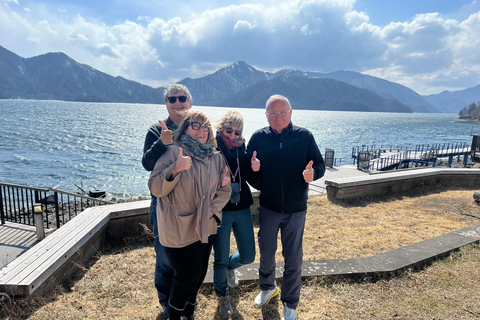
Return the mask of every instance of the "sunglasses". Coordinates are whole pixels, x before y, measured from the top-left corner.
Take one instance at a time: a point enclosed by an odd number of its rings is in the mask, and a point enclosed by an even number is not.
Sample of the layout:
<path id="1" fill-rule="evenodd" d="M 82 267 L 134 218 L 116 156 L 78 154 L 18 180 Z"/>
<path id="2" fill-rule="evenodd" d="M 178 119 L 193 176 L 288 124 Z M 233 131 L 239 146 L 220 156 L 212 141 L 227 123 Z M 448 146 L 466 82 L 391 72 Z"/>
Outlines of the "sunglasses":
<path id="1" fill-rule="evenodd" d="M 227 134 L 232 134 L 230 133 L 234 132 L 236 136 L 241 136 L 241 131 L 237 130 L 233 130 L 232 128 L 224 128 L 224 129 Z"/>
<path id="2" fill-rule="evenodd" d="M 192 128 L 192 129 L 197 131 L 201 129 L 202 127 L 203 131 L 208 132 L 210 129 L 210 125 L 206 124 L 202 124 L 198 122 L 191 122 L 190 125 Z"/>
<path id="3" fill-rule="evenodd" d="M 172 96 L 167 98 L 169 102 L 170 103 L 172 104 L 176 102 L 177 98 L 180 103 L 185 103 L 187 100 L 187 96 Z"/>

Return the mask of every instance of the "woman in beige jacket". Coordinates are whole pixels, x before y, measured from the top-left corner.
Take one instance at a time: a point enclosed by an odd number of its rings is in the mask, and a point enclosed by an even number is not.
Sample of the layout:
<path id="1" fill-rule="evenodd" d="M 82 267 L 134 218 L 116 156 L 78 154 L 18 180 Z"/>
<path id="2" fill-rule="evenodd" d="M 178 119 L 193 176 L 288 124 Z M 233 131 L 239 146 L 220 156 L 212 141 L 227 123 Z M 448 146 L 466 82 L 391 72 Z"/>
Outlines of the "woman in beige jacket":
<path id="1" fill-rule="evenodd" d="M 158 160 L 152 172 L 148 183 L 151 193 L 158 198 L 157 207 L 157 222 L 160 243 L 165 247 L 166 254 L 171 263 L 175 273 L 169 301 L 170 307 L 170 320 L 179 320 L 182 316 L 193 320 L 197 293 L 205 277 L 213 242 L 212 235 L 216 234 L 218 224 L 222 218 L 222 209 L 229 200 L 231 191 L 229 179 L 225 180 L 225 170 L 226 166 L 223 158 L 219 152 L 215 151 L 216 145 L 211 124 L 207 117 L 201 112 L 191 110 L 186 113 L 184 120 L 174 133 L 174 142 Z"/>

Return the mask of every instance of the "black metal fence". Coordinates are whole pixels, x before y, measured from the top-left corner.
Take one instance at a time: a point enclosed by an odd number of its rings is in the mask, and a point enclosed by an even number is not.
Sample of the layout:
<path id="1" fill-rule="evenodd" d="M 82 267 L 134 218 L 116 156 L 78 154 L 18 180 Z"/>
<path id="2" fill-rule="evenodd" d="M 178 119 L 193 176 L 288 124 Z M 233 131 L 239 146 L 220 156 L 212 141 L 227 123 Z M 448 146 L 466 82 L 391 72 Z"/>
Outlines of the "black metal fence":
<path id="1" fill-rule="evenodd" d="M 377 156 L 375 152 L 371 151 L 359 151 L 357 158 L 357 169 L 364 171 L 371 171 L 375 170 L 380 171 L 417 167 L 429 166 L 433 167 L 441 165 L 451 167 L 453 162 L 454 157 L 456 157 L 458 163 L 463 157 L 463 166 L 466 167 L 471 154 L 469 150 L 469 146 L 461 147 L 460 145 L 450 146 L 440 146 L 436 149 L 419 149 L 396 153 L 388 156 Z M 448 158 L 447 162 L 442 164 L 438 162 L 438 158 Z"/>
<path id="2" fill-rule="evenodd" d="M 58 228 L 62 225 L 87 208 L 100 205 L 111 204 L 112 202 L 104 199 L 100 199 L 55 189 L 39 188 L 19 185 L 0 182 L 0 205 L 1 223 L 4 224 L 8 221 L 35 226 L 35 221 L 33 205 L 38 203 L 42 204 L 42 208 L 44 215 L 44 225 L 47 229 L 54 225 Z"/>

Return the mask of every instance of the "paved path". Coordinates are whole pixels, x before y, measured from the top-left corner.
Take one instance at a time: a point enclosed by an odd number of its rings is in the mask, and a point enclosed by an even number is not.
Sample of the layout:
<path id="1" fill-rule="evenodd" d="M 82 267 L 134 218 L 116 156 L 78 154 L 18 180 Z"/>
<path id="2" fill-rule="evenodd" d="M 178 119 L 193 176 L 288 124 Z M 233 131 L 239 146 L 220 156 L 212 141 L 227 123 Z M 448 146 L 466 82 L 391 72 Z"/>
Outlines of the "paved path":
<path id="1" fill-rule="evenodd" d="M 23 224 L 13 223 L 8 221 L 3 225 L 0 224 L 0 269 L 2 268 L 15 259 L 21 254 L 36 243 L 36 231 L 35 227 L 29 226 Z"/>
<path id="2" fill-rule="evenodd" d="M 480 241 L 480 224 L 473 226 L 420 242 L 371 257 L 344 259 L 335 259 L 315 261 L 306 261 L 303 266 L 302 276 L 319 275 L 361 275 L 395 271 L 412 265 L 426 262 L 467 244 Z M 0 269 L 12 261 L 21 254 L 36 243 L 35 227 L 8 222 L 4 225 L 0 225 Z M 310 196 L 326 194 L 325 179 L 367 175 L 369 174 L 358 170 L 354 165 L 341 166 L 343 167 L 328 168 L 324 177 L 311 184 Z M 238 269 L 240 280 L 258 280 L 258 264 L 252 264 Z M 283 263 L 278 263 L 276 275 L 281 278 L 283 270 Z M 212 282 L 212 268 L 210 267 L 205 282 Z"/>

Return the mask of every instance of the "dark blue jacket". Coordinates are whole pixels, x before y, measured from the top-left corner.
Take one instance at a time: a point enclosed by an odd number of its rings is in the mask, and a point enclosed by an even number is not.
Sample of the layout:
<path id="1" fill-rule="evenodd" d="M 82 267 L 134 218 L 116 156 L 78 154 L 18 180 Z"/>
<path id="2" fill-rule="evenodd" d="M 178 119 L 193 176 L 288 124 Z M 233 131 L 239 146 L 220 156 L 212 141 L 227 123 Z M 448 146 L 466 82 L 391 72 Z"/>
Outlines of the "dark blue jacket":
<path id="1" fill-rule="evenodd" d="M 325 167 L 323 158 L 312 134 L 309 130 L 295 126 L 290 123 L 279 136 L 271 127 L 265 127 L 254 132 L 248 144 L 247 153 L 251 158 L 253 151 L 257 151 L 257 157 L 260 161 L 261 165 L 260 171 L 256 175 L 255 181 L 248 181 L 252 186 L 260 191 L 259 201 L 261 207 L 280 213 L 293 213 L 307 210 L 308 186 L 303 177 L 303 172 L 309 161 L 313 159 L 314 180 L 321 178 L 325 172 Z"/>

